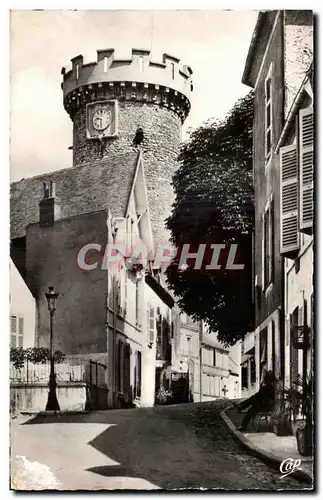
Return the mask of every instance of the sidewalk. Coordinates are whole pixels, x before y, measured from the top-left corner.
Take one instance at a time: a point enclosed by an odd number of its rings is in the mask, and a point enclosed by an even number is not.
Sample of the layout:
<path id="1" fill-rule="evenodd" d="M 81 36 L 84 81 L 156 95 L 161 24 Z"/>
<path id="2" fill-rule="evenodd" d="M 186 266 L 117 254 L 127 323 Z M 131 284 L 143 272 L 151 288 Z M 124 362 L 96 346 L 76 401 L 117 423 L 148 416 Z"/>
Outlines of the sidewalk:
<path id="1" fill-rule="evenodd" d="M 291 475 L 301 480 L 309 482 L 313 482 L 313 458 L 300 455 L 297 449 L 296 436 L 277 436 L 273 431 L 272 425 L 264 420 L 260 420 L 259 432 L 257 432 L 255 422 L 250 422 L 246 432 L 241 432 L 237 430 L 240 425 L 244 415 L 244 412 L 239 412 L 232 406 L 220 414 L 231 431 L 235 436 L 237 440 L 253 454 L 278 470 L 282 462 L 288 458 L 297 459 L 301 460 L 300 469 Z"/>

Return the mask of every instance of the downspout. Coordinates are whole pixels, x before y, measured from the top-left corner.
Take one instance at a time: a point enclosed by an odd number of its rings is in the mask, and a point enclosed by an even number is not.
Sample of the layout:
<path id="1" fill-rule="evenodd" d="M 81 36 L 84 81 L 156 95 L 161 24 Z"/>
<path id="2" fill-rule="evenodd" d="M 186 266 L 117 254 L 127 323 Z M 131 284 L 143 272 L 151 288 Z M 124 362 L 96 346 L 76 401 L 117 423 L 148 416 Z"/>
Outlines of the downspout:
<path id="1" fill-rule="evenodd" d="M 279 329 L 280 333 L 279 337 L 280 341 L 280 377 L 284 385 L 285 379 L 285 311 L 285 260 L 283 256 L 281 256 L 281 307 L 279 321 Z M 285 11 L 282 11 L 282 66 L 283 84 L 282 107 L 282 125 L 283 129 L 276 147 L 275 152 L 277 154 L 287 122 L 285 122 L 285 54 L 285 21 Z M 280 220 L 280 211 L 279 213 L 279 222 Z"/>
<path id="2" fill-rule="evenodd" d="M 202 359 L 202 348 L 203 330 L 203 323 L 204 322 L 200 321 L 199 330 L 199 356 L 200 360 L 199 369 L 200 395 L 200 402 L 202 402 Z"/>
<path id="3" fill-rule="evenodd" d="M 116 358 L 116 326 L 117 320 L 116 313 L 117 305 L 116 282 L 115 274 L 113 272 L 112 277 L 113 302 L 113 324 L 112 347 L 112 380 L 113 402 L 113 406 L 115 409 L 117 403 L 116 398 L 116 390 L 117 392 L 116 383 L 116 362 L 115 364 Z"/>

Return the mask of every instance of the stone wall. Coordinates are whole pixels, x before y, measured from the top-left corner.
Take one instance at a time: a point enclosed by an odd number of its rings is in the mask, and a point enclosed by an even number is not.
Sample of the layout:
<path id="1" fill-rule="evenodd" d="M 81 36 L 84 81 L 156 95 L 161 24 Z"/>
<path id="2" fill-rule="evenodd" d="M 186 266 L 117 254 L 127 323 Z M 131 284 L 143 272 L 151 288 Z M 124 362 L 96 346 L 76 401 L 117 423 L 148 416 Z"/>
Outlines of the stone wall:
<path id="1" fill-rule="evenodd" d="M 256 304 L 255 317 L 256 327 L 262 323 L 281 303 L 282 260 L 280 254 L 280 211 L 279 207 L 280 199 L 280 184 L 278 163 L 280 158 L 273 153 L 267 164 L 265 162 L 265 83 L 270 67 L 272 68 L 272 82 L 273 108 L 272 113 L 273 119 L 272 142 L 274 148 L 278 141 L 283 127 L 284 107 L 283 68 L 283 19 L 281 15 L 278 20 L 270 43 L 267 52 L 264 56 L 264 62 L 259 75 L 259 80 L 255 92 L 254 139 L 254 176 L 255 198 L 255 244 L 254 248 L 255 262 L 255 273 L 258 277 L 258 285 L 262 287 L 262 219 L 269 197 L 273 194 L 275 218 L 274 231 L 275 235 L 274 252 L 275 257 L 273 286 L 266 292 L 262 290 L 260 296 L 261 301 Z"/>
<path id="2" fill-rule="evenodd" d="M 10 386 L 10 409 L 11 413 L 16 413 L 22 411 L 38 412 L 45 411 L 48 397 L 48 384 L 43 383 L 25 384 L 21 384 L 17 383 Z M 56 392 L 61 411 L 84 411 L 86 408 L 87 396 L 86 383 L 67 383 L 59 383 Z"/>
<path id="3" fill-rule="evenodd" d="M 314 42 L 313 17 L 312 11 L 302 11 L 297 10 L 293 11 L 284 11 L 284 50 L 285 94 L 285 118 L 302 83 L 306 73 L 313 59 Z"/>
<path id="4" fill-rule="evenodd" d="M 138 127 L 143 128 L 144 140 L 140 146 L 143 156 L 150 214 L 153 233 L 155 241 L 168 239 L 168 234 L 164 228 L 164 221 L 169 215 L 174 196 L 171 184 L 172 175 L 178 167 L 177 160 L 180 145 L 181 119 L 172 111 L 156 105 L 125 101 L 118 101 L 118 134 L 116 138 L 106 139 L 102 144 L 97 140 L 86 139 L 86 112 L 85 107 L 80 108 L 74 118 L 73 145 L 73 162 L 76 167 L 92 161 L 97 163 L 94 168 L 102 171 L 107 168 L 110 162 L 115 162 L 118 157 L 126 154 L 133 155 L 138 149 L 132 144 Z M 123 183 L 123 178 L 121 174 L 116 185 L 119 190 Z M 113 206 L 109 206 L 113 214 L 114 212 Z"/>
<path id="5" fill-rule="evenodd" d="M 30 225 L 27 232 L 26 276 L 28 285 L 36 300 L 38 315 L 37 321 L 36 346 L 49 346 L 49 315 L 45 293 L 51 284 L 59 294 L 55 316 L 54 333 L 54 349 L 60 350 L 66 354 L 82 354 L 103 353 L 107 351 L 107 335 L 106 331 L 107 311 L 107 298 L 108 280 L 107 271 L 102 270 L 99 264 L 96 270 L 84 270 L 79 267 L 77 261 L 77 253 L 83 245 L 94 242 L 105 247 L 107 239 L 106 211 L 103 211 L 57 221 L 53 227 L 40 228 L 38 224 Z"/>

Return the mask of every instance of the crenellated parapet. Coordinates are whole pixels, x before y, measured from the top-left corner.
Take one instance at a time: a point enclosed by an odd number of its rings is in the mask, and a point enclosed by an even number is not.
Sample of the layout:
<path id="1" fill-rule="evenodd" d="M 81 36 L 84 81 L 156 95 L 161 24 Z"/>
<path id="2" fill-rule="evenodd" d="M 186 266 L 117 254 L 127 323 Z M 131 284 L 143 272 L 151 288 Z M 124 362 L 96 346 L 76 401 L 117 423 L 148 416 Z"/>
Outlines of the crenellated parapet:
<path id="1" fill-rule="evenodd" d="M 72 65 L 71 69 L 62 68 L 63 81 L 62 86 L 64 101 L 64 107 L 73 120 L 74 114 L 79 107 L 89 102 L 100 99 L 114 99 L 135 101 L 159 105 L 170 109 L 180 116 L 183 122 L 190 111 L 190 95 L 193 88 L 191 79 L 192 71 L 189 66 L 182 66 L 177 58 L 167 54 L 163 54 L 163 62 L 151 61 L 150 50 L 132 49 L 131 59 L 116 59 L 114 49 L 97 50 L 97 61 L 84 64 L 82 55 L 75 57 L 71 60 Z"/>

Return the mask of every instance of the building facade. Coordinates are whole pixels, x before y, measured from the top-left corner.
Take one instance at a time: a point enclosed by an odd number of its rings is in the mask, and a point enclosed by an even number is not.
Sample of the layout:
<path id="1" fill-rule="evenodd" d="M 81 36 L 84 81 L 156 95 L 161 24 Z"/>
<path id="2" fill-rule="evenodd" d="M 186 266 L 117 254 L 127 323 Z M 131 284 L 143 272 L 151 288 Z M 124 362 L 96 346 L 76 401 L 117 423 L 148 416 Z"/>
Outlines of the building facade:
<path id="1" fill-rule="evenodd" d="M 281 214 L 281 252 L 285 262 L 285 307 L 286 319 L 285 342 L 285 387 L 292 387 L 299 376 L 305 381 L 314 368 L 312 362 L 314 334 L 314 282 L 313 278 L 314 264 L 313 260 L 314 256 L 313 224 L 314 156 L 314 128 L 313 112 L 314 106 L 313 83 L 313 69 L 311 65 L 295 97 L 286 120 L 277 148 L 280 156 Z"/>
<path id="2" fill-rule="evenodd" d="M 311 63 L 313 51 L 313 11 L 299 10 L 291 11 L 279 10 L 259 13 L 248 54 L 242 81 L 246 85 L 254 89 L 255 100 L 254 109 L 254 159 L 255 217 L 254 248 L 254 286 L 255 308 L 255 331 L 245 338 L 242 368 L 242 377 L 243 391 L 249 394 L 258 390 L 264 368 L 272 369 L 277 380 L 285 380 L 286 338 L 286 319 L 288 314 L 286 310 L 285 263 L 284 256 L 281 251 L 281 197 L 280 156 L 277 147 L 292 105 L 306 73 Z"/>
<path id="3" fill-rule="evenodd" d="M 172 367 L 174 373 L 187 373 L 189 377 L 189 387 L 191 400 L 195 402 L 204 401 L 209 401 L 224 397 L 232 399 L 240 397 L 240 358 L 239 356 L 240 352 L 238 346 L 227 348 L 218 341 L 216 333 L 210 332 L 204 324 L 200 322 L 196 322 L 184 313 L 181 313 L 178 319 L 180 327 L 179 344 L 174 351 Z"/>
<path id="4" fill-rule="evenodd" d="M 35 342 L 36 314 L 35 300 L 12 260 L 10 260 L 10 347 L 17 348 L 22 347 L 24 348 L 33 347 Z"/>
<path id="5" fill-rule="evenodd" d="M 73 57 L 71 68 L 62 68 L 62 86 L 64 107 L 73 122 L 73 167 L 22 180 L 11 185 L 11 256 L 36 303 L 36 323 L 35 346 L 49 345 L 49 323 L 45 293 L 51 284 L 59 294 L 55 319 L 54 347 L 71 356 L 98 361 L 107 366 L 108 406 L 113 407 L 131 404 L 153 406 L 156 387 L 156 367 L 163 368 L 171 364 L 172 332 L 174 302 L 163 283 L 159 266 L 154 267 L 149 256 L 146 265 L 133 263 L 130 258 L 133 248 L 140 242 L 152 256 L 158 245 L 170 239 L 163 222 L 169 213 L 173 199 L 171 177 L 177 166 L 177 157 L 181 135 L 181 126 L 190 110 L 191 70 L 189 66 L 182 66 L 177 58 L 164 54 L 162 61 L 151 61 L 150 51 L 133 49 L 128 60 L 118 60 L 113 49 L 98 51 L 97 62 L 83 64 L 83 56 Z M 106 246 L 124 243 L 126 247 L 118 250 L 118 259 L 107 260 Z"/>

